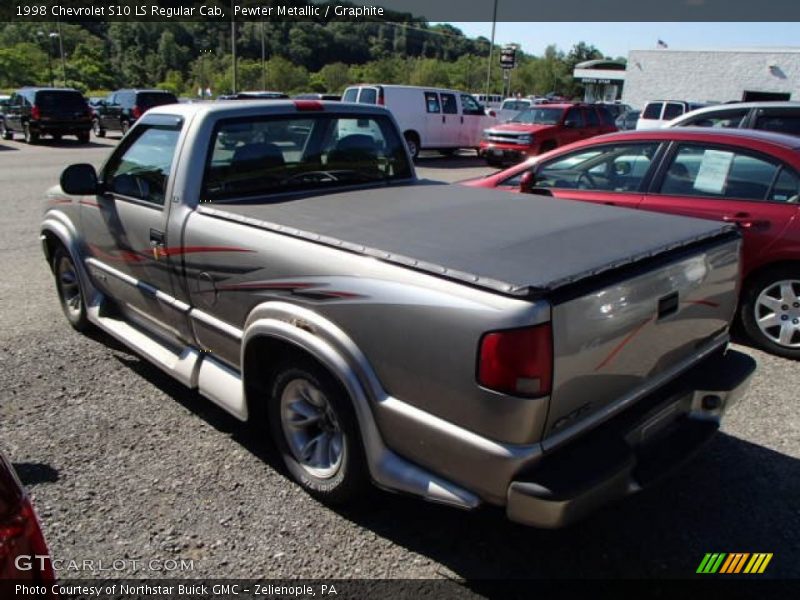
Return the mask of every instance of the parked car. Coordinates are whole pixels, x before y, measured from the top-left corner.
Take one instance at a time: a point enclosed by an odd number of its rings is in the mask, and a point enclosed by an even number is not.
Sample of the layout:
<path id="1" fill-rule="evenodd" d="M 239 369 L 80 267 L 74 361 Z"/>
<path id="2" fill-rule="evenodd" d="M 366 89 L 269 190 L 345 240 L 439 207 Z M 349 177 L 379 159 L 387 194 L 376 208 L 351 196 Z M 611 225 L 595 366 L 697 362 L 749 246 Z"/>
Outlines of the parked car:
<path id="1" fill-rule="evenodd" d="M 636 124 L 636 129 L 648 129 L 661 127 L 670 121 L 686 113 L 708 105 L 703 103 L 669 100 L 659 100 L 646 103 Z"/>
<path id="2" fill-rule="evenodd" d="M 0 132 L 4 131 L 4 124 L 3 126 L 5 114 L 8 106 L 8 102 L 10 99 L 10 95 L 1 94 L 0 97 Z"/>
<path id="3" fill-rule="evenodd" d="M 637 122 L 641 115 L 641 111 L 631 109 L 617 117 L 615 120 L 615 124 L 618 130 L 624 131 L 629 130 L 635 130 Z"/>
<path id="4" fill-rule="evenodd" d="M 324 101 L 341 101 L 341 96 L 337 94 L 313 93 L 305 93 L 303 94 L 299 94 L 292 97 L 295 99 L 317 100 Z"/>
<path id="5" fill-rule="evenodd" d="M 498 122 L 502 123 L 514 118 L 521 112 L 531 107 L 535 104 L 534 100 L 530 98 L 507 98 L 502 103 L 499 110 L 496 113 Z"/>
<path id="6" fill-rule="evenodd" d="M 173 93 L 163 90 L 135 89 L 122 89 L 113 92 L 96 106 L 94 110 L 95 115 L 92 124 L 93 131 L 97 137 L 104 137 L 110 131 L 118 131 L 125 135 L 130 127 L 150 108 L 179 102 Z"/>
<path id="7" fill-rule="evenodd" d="M 487 114 L 483 106 L 469 94 L 455 90 L 397 85 L 380 85 L 364 84 L 346 88 L 341 101 L 384 106 L 391 111 L 399 125 L 413 158 L 416 159 L 422 149 L 436 149 L 448 155 L 461 148 L 478 148 L 484 128 L 496 122 L 496 118 Z"/>
<path id="8" fill-rule="evenodd" d="M 562 198 L 718 220 L 738 224 L 744 238 L 743 281 L 739 310 L 739 317 L 746 333 L 756 345 L 777 355 L 800 359 L 800 141 L 793 136 L 749 130 L 671 128 L 607 135 L 583 142 L 533 161 L 467 184 L 513 191 L 521 188 Z"/>
<path id="9" fill-rule="evenodd" d="M 615 120 L 624 114 L 633 110 L 630 105 L 619 103 L 615 103 L 599 102 L 595 104 L 597 104 L 604 107 Z"/>
<path id="10" fill-rule="evenodd" d="M 758 129 L 796 135 L 800 136 L 800 102 L 779 101 L 781 102 L 756 102 L 716 105 L 695 110 L 668 122 L 664 127 L 681 127 L 688 126 L 697 127 Z"/>
<path id="11" fill-rule="evenodd" d="M 480 144 L 479 154 L 484 157 L 489 165 L 497 166 L 510 163 L 520 162 L 530 156 L 550 151 L 558 147 L 600 134 L 617 131 L 612 118 L 602 105 L 564 103 L 539 105 L 526 109 L 509 121 L 486 130 Z"/>
<path id="12" fill-rule="evenodd" d="M 92 112 L 85 99 L 79 91 L 69 88 L 43 88 L 29 87 L 17 90 L 10 97 L 3 122 L 3 139 L 11 140 L 17 132 L 22 133 L 25 141 L 30 144 L 38 143 L 42 135 L 49 135 L 55 140 L 59 140 L 65 135 L 76 136 L 80 143 L 89 143 Z"/>
<path id="13" fill-rule="evenodd" d="M 0 451 L 0 581 L 11 581 L 32 585 L 46 585 L 55 581 L 53 568 L 48 549 L 34 508 L 11 463 L 2 451 Z M 53 598 L 49 591 L 42 597 Z"/>
<path id="14" fill-rule="evenodd" d="M 755 362 L 726 347 L 738 289 L 740 235 L 734 226 L 709 221 L 562 202 L 418 181 L 402 134 L 390 112 L 381 106 L 296 100 L 161 106 L 146 113 L 109 157 L 99 175 L 87 164 L 69 166 L 49 194 L 40 233 L 66 319 L 76 330 L 98 327 L 242 420 L 250 420 L 272 438 L 291 476 L 311 494 L 330 503 L 361 497 L 370 479 L 382 487 L 470 510 L 483 503 L 504 506 L 511 520 L 557 528 L 645 485 L 655 475 L 685 458 L 718 429 L 721 413 L 741 396 Z M 251 134 L 232 151 L 218 142 L 228 129 Z"/>

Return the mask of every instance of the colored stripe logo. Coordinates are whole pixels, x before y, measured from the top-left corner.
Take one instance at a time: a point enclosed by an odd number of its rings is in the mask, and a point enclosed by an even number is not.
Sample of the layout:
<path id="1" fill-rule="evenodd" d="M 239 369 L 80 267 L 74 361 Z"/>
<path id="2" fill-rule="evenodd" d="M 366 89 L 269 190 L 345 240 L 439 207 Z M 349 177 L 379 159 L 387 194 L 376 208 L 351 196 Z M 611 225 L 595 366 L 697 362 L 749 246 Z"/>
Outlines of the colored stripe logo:
<path id="1" fill-rule="evenodd" d="M 696 571 L 699 574 L 759 574 L 764 573 L 773 556 L 773 553 L 706 553 Z"/>

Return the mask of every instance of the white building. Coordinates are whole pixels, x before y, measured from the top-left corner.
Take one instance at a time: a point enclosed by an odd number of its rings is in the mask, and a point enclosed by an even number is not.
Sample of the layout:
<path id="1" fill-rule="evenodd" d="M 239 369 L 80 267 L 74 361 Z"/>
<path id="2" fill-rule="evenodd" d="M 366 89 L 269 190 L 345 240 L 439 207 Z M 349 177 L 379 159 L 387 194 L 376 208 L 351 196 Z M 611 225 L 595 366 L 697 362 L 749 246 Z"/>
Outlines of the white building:
<path id="1" fill-rule="evenodd" d="M 675 50 L 671 49 L 633 50 L 629 53 L 622 97 L 623 102 L 640 109 L 649 100 L 668 99 L 711 102 L 775 100 L 800 100 L 800 47 L 790 48 L 763 48 L 724 50 Z"/>

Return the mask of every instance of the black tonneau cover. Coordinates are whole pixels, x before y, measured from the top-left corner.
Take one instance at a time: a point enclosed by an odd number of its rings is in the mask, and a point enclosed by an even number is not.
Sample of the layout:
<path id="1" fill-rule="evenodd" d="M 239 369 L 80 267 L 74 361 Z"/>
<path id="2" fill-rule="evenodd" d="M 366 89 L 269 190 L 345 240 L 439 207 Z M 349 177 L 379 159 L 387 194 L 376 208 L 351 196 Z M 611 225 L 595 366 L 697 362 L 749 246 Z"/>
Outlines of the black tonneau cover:
<path id="1" fill-rule="evenodd" d="M 527 295 L 556 289 L 600 273 L 728 232 L 733 226 L 710 221 L 538 196 L 517 194 L 455 185 L 414 184 L 303 197 L 281 202 L 236 204 L 204 204 L 199 209 L 204 213 L 376 257 L 394 263 L 508 294 Z"/>

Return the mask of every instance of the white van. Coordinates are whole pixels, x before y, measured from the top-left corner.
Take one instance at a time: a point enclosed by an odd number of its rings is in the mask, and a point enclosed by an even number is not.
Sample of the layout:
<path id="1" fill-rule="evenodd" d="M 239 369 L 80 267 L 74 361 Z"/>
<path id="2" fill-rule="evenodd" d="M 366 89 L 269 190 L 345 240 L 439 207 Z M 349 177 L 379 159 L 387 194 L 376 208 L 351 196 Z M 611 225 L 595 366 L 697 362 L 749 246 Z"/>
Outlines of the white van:
<path id="1" fill-rule="evenodd" d="M 341 101 L 383 105 L 391 111 L 405 137 L 412 157 L 416 158 L 421 149 L 436 149 L 446 153 L 451 153 L 460 148 L 478 149 L 484 130 L 497 123 L 497 118 L 487 115 L 485 110 L 477 100 L 468 93 L 454 90 L 397 85 L 362 84 L 346 88 Z"/>
<path id="2" fill-rule="evenodd" d="M 646 104 L 636 124 L 636 130 L 659 128 L 674 119 L 686 113 L 708 105 L 705 103 L 680 101 L 672 100 L 660 100 L 658 101 L 651 101 Z"/>
<path id="3" fill-rule="evenodd" d="M 487 109 L 499 109 L 503 101 L 503 96 L 498 94 L 491 94 L 487 95 L 482 93 L 472 93 L 473 97 L 482 105 Z"/>

